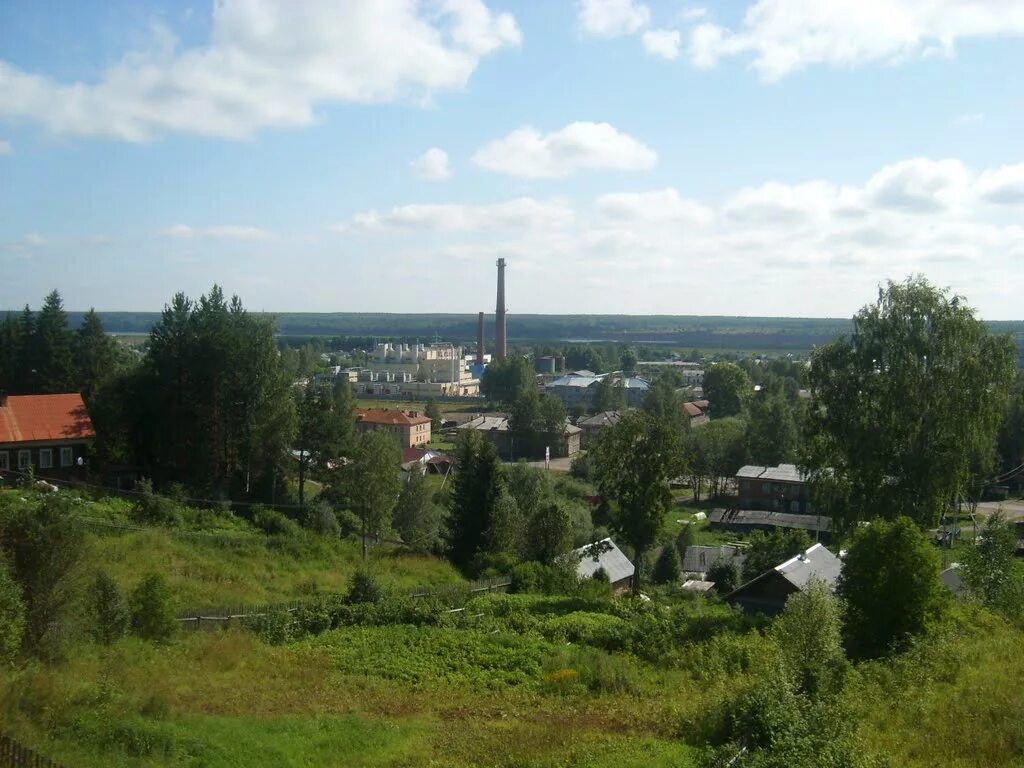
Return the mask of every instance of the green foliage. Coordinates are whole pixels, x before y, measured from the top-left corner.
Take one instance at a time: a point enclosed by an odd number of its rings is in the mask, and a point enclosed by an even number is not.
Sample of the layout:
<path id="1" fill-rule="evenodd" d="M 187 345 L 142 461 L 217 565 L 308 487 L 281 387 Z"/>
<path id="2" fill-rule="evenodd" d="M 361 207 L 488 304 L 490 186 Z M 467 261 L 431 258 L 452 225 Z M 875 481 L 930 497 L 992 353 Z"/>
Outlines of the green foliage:
<path id="1" fill-rule="evenodd" d="M 305 481 L 308 474 L 324 479 L 328 462 L 336 461 L 353 449 L 355 441 L 354 430 L 353 405 L 350 389 L 345 381 L 333 389 L 320 385 L 310 384 L 296 396 L 297 428 L 293 447 L 299 452 L 298 464 L 299 476 L 299 505 L 305 504 Z"/>
<path id="2" fill-rule="evenodd" d="M 133 633 L 143 639 L 158 642 L 169 640 L 177 630 L 177 623 L 172 594 L 165 578 L 159 573 L 147 574 L 131 593 L 129 601 L 131 613 L 131 626 Z"/>
<path id="3" fill-rule="evenodd" d="M 739 415 L 743 410 L 747 400 L 752 393 L 752 385 L 745 371 L 736 364 L 729 362 L 720 362 L 706 366 L 703 379 L 704 396 L 710 403 L 710 410 L 713 417 L 720 418 Z"/>
<path id="4" fill-rule="evenodd" d="M 805 530 L 776 528 L 767 533 L 758 531 L 750 536 L 743 568 L 744 582 L 753 579 L 812 546 L 814 542 Z"/>
<path id="5" fill-rule="evenodd" d="M 481 393 L 491 401 L 508 404 L 515 403 L 524 392 L 535 390 L 535 375 L 531 362 L 524 357 L 513 355 L 501 360 L 493 360 L 485 369 L 480 382 Z"/>
<path id="6" fill-rule="evenodd" d="M 847 553 L 836 590 L 846 605 L 844 627 L 847 651 L 858 657 L 878 657 L 905 648 L 912 639 L 925 633 L 944 611 L 948 598 L 938 578 L 940 559 L 932 544 L 924 537 L 910 518 L 901 517 L 891 522 L 879 520 L 857 531 Z"/>
<path id="7" fill-rule="evenodd" d="M 723 596 L 731 592 L 741 585 L 742 581 L 741 572 L 739 566 L 731 560 L 720 560 L 712 565 L 705 574 L 705 578 L 709 581 L 714 582 L 717 593 Z"/>
<path id="8" fill-rule="evenodd" d="M 962 298 L 936 288 L 920 277 L 900 283 L 888 282 L 875 303 L 866 306 L 853 318 L 853 334 L 815 351 L 808 377 L 817 405 L 808 413 L 810 438 L 806 460 L 814 484 L 822 477 L 843 478 L 849 497 L 834 510 L 825 509 L 841 530 L 870 515 L 890 520 L 906 515 L 923 527 L 935 525 L 948 502 L 966 493 L 973 481 L 972 464 L 993 446 L 1013 376 L 1014 350 L 1011 338 L 992 336 Z"/>
<path id="9" fill-rule="evenodd" d="M 551 503 L 543 506 L 529 519 L 526 539 L 526 549 L 527 559 L 539 562 L 546 565 L 553 565 L 559 557 L 568 552 L 572 545 L 572 522 L 564 504 Z"/>
<path id="10" fill-rule="evenodd" d="M 700 500 L 700 487 L 706 483 L 711 498 L 723 493 L 726 483 L 747 461 L 745 422 L 737 418 L 717 418 L 697 429 L 690 430 L 683 435 L 683 450 L 696 500 Z"/>
<path id="11" fill-rule="evenodd" d="M 252 510 L 252 523 L 258 529 L 269 535 L 287 538 L 297 538 L 300 534 L 300 526 L 282 513 L 272 508 L 257 505 Z"/>
<path id="12" fill-rule="evenodd" d="M 397 441 L 388 433 L 375 429 L 360 436 L 354 458 L 341 472 L 352 511 L 359 520 L 363 547 L 363 556 L 365 560 L 367 537 L 381 538 L 390 530 L 393 512 L 398 500 L 401 487 L 399 468 L 401 461 L 401 449 Z"/>
<path id="13" fill-rule="evenodd" d="M 679 554 L 675 546 L 670 544 L 662 547 L 653 569 L 652 580 L 655 584 L 678 584 L 681 576 L 681 566 Z"/>
<path id="14" fill-rule="evenodd" d="M 697 541 L 696 530 L 694 524 L 684 524 L 677 535 L 674 544 L 678 553 L 680 561 L 685 560 L 686 552 L 690 546 L 696 545 Z"/>
<path id="15" fill-rule="evenodd" d="M 621 378 L 608 375 L 600 379 L 594 387 L 594 392 L 592 404 L 592 410 L 599 413 L 609 411 L 620 411 L 625 409 L 627 405 L 626 391 Z"/>
<path id="16" fill-rule="evenodd" d="M 360 569 L 353 576 L 346 597 L 347 603 L 375 603 L 381 600 L 384 593 L 379 583 L 367 569 Z"/>
<path id="17" fill-rule="evenodd" d="M 22 589 L 11 575 L 5 561 L 0 557 L 0 667 L 12 664 L 21 651 L 26 622 L 26 614 L 25 605 L 22 599 Z"/>
<path id="18" fill-rule="evenodd" d="M 307 525 L 312 530 L 318 534 L 324 536 L 334 538 L 339 537 L 341 530 L 341 526 L 335 514 L 328 504 L 321 502 L 313 505 L 309 513 Z"/>
<path id="19" fill-rule="evenodd" d="M 689 418 L 684 414 L 682 397 L 678 394 L 675 385 L 666 377 L 659 377 L 652 385 L 644 399 L 642 409 L 653 419 L 672 428 L 679 433 L 689 428 Z"/>
<path id="20" fill-rule="evenodd" d="M 1014 581 L 1020 578 L 1015 574 L 1014 561 L 1017 549 L 1017 536 L 1013 526 L 1007 522 L 1002 512 L 997 511 L 987 519 L 980 535 L 980 542 L 965 555 L 962 572 L 965 584 L 971 589 L 972 593 L 986 605 L 995 608 L 1007 605 L 1014 590 Z"/>
<path id="21" fill-rule="evenodd" d="M 433 503 L 425 475 L 415 468 L 407 473 L 408 477 L 400 492 L 393 516 L 393 527 L 403 541 L 413 549 L 421 551 L 431 551 L 439 544 L 440 512 Z"/>
<path id="22" fill-rule="evenodd" d="M 72 597 L 73 573 L 83 554 L 83 537 L 80 528 L 71 522 L 67 499 L 61 494 L 51 494 L 37 507 L 26 505 L 13 506 L 0 517 L 0 552 L 6 559 L 15 580 L 20 584 L 26 606 L 25 647 L 29 652 L 49 654 L 60 640 L 60 624 L 65 618 Z"/>
<path id="23" fill-rule="evenodd" d="M 494 503 L 489 527 L 486 533 L 486 545 L 488 553 L 497 554 L 517 554 L 521 552 L 525 544 L 524 538 L 525 528 L 524 522 L 515 497 L 509 491 L 507 486 L 503 484 Z"/>
<path id="24" fill-rule="evenodd" d="M 637 572 L 634 578 L 634 590 L 639 589 L 640 565 L 644 554 L 659 538 L 672 498 L 668 485 L 669 478 L 678 476 L 683 469 L 677 434 L 670 426 L 658 423 L 645 414 L 633 411 L 625 413 L 618 423 L 607 431 L 594 450 L 598 469 L 599 491 L 604 498 L 616 502 L 611 517 L 611 527 L 637 554 Z"/>
<path id="25" fill-rule="evenodd" d="M 800 690 L 815 695 L 835 690 L 845 662 L 841 641 L 841 607 L 828 585 L 820 580 L 812 580 L 804 589 L 790 596 L 782 613 L 773 622 L 770 634 L 778 646 L 792 678 L 797 681 Z"/>
<path id="26" fill-rule="evenodd" d="M 549 447 L 552 457 L 558 457 L 564 453 L 565 434 L 567 413 L 561 401 L 554 397 L 538 397 L 535 387 L 523 391 L 512 403 L 509 424 L 514 440 L 512 457 L 542 458 L 545 454 L 545 449 Z"/>
<path id="27" fill-rule="evenodd" d="M 441 429 L 443 422 L 441 410 L 435 398 L 429 397 L 426 402 L 424 411 L 425 415 L 431 419 L 431 428 L 433 433 Z"/>
<path id="28" fill-rule="evenodd" d="M 143 478 L 136 484 L 136 489 L 139 494 L 132 515 L 135 521 L 145 524 L 168 525 L 174 526 L 180 522 L 177 506 L 167 498 L 154 492 L 152 482 L 147 478 Z"/>
<path id="29" fill-rule="evenodd" d="M 764 390 L 751 397 L 747 411 L 746 440 L 749 457 L 753 463 L 766 466 L 772 466 L 793 461 L 796 457 L 799 438 L 795 409 L 780 390 Z"/>
<path id="30" fill-rule="evenodd" d="M 501 489 L 500 473 L 501 467 L 494 445 L 477 432 L 471 430 L 460 436 L 456 451 L 456 470 L 453 491 L 449 499 L 449 511 L 446 540 L 449 558 L 456 566 L 465 571 L 480 551 L 486 548 L 487 533 L 490 529 L 493 510 Z"/>
<path id="31" fill-rule="evenodd" d="M 123 595 L 116 581 L 105 571 L 100 570 L 90 588 L 88 596 L 88 606 L 92 621 L 92 633 L 96 640 L 104 644 L 110 644 L 127 633 L 131 623 L 131 615 Z"/>

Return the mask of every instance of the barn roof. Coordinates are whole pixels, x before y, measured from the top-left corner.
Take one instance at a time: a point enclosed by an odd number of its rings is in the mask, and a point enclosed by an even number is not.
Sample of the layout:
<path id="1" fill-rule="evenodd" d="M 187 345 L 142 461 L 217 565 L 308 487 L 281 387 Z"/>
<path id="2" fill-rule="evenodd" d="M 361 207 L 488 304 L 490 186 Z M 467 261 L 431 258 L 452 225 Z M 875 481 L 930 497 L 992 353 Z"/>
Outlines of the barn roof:
<path id="1" fill-rule="evenodd" d="M 594 543 L 606 548 L 596 558 L 587 554 L 587 550 L 595 544 L 588 545 L 574 550 L 574 555 L 580 558 L 577 568 L 577 574 L 579 578 L 590 578 L 599 569 L 603 568 L 611 583 L 615 583 L 633 576 L 635 569 L 633 564 L 615 544 L 610 537 Z"/>
<path id="2" fill-rule="evenodd" d="M 95 436 L 93 425 L 80 394 L 76 393 L 61 394 L 8 396 L 0 407 L 0 443 L 18 443 L 79 440 L 89 439 Z"/>

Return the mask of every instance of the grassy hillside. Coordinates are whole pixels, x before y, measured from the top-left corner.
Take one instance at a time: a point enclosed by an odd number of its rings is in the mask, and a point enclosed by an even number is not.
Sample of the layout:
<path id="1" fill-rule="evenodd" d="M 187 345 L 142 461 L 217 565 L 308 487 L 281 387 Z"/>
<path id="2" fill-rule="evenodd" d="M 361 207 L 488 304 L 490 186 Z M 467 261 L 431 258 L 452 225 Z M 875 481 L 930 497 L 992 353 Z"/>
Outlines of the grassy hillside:
<path id="1" fill-rule="evenodd" d="M 0 721 L 4 730 L 68 767 L 159 766 L 590 766 L 711 766 L 729 732 L 732 713 L 745 693 L 774 680 L 780 654 L 763 621 L 746 617 L 716 601 L 659 590 L 650 602 L 612 596 L 592 582 L 563 595 L 449 595 L 431 600 L 391 597 L 382 602 L 347 605 L 332 600 L 228 630 L 182 632 L 165 644 L 125 637 L 106 647 L 72 635 L 61 658 L 0 671 Z M 1024 633 L 986 611 L 962 605 L 927 639 L 893 660 L 862 663 L 848 669 L 838 705 L 852 724 L 857 755 L 887 759 L 890 766 L 1007 767 L 1021 765 L 1024 742 Z M 311 593 L 307 581 L 327 590 L 344 589 L 355 562 L 355 545 L 302 534 L 291 545 L 236 519 L 207 520 L 205 529 L 194 516 L 173 530 L 90 532 L 80 580 L 102 564 L 127 586 L 153 566 L 168 576 L 178 595 L 260 600 Z M 458 578 L 443 562 L 380 549 L 372 566 L 382 581 L 399 586 Z M 90 512 L 125 521 L 126 509 L 117 503 L 92 505 Z"/>

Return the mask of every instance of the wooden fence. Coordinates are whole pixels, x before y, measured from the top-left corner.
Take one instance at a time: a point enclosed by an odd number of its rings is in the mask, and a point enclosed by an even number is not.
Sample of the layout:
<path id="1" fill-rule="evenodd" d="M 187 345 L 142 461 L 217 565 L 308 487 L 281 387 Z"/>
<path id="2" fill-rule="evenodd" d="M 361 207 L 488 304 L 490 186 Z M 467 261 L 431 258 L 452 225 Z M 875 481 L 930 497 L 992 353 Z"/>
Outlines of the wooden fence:
<path id="1" fill-rule="evenodd" d="M 179 612 L 178 621 L 185 629 L 213 629 L 233 621 L 261 617 L 272 613 L 293 612 L 304 606 L 316 604 L 317 598 L 311 599 L 276 603 L 198 608 Z M 472 595 L 495 591 L 506 591 L 512 585 L 509 577 L 500 577 L 472 582 L 467 586 L 459 583 L 436 585 L 416 588 L 409 591 L 409 597 L 420 598 L 438 594 L 446 594 L 453 591 L 465 591 Z M 323 596 L 328 599 L 338 599 L 341 595 L 332 594 Z"/>
<path id="2" fill-rule="evenodd" d="M 37 753 L 4 734 L 0 732 L 0 767 L 7 768 L 62 768 L 59 764 Z"/>

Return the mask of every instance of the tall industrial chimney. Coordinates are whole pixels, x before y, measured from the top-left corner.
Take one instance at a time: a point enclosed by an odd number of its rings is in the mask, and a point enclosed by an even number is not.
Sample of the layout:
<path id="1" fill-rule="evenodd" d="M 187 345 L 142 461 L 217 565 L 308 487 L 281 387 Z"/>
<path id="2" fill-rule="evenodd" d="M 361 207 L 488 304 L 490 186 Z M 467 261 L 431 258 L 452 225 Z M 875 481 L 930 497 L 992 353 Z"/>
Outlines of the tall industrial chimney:
<path id="1" fill-rule="evenodd" d="M 485 352 L 484 347 L 485 329 L 484 316 L 484 312 L 480 311 L 478 317 L 478 327 L 477 344 L 476 361 L 478 365 L 483 365 Z"/>
<path id="2" fill-rule="evenodd" d="M 497 261 L 498 272 L 497 281 L 496 325 L 495 330 L 496 334 L 495 355 L 496 359 L 501 360 L 505 359 L 507 337 L 505 299 L 505 259 L 500 257 Z"/>

